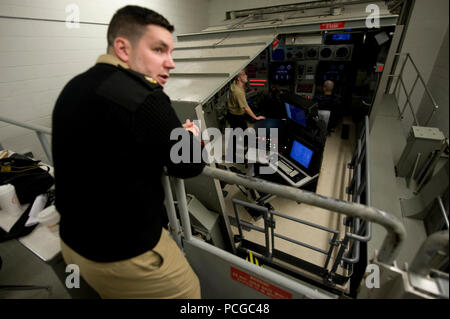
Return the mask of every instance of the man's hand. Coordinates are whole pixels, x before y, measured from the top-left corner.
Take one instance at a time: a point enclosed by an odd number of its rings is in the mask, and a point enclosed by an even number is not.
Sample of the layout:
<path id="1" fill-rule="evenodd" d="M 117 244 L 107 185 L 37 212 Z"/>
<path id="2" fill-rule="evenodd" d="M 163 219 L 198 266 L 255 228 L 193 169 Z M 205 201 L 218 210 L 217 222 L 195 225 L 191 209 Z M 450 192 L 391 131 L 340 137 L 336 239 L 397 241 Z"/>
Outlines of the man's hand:
<path id="1" fill-rule="evenodd" d="M 199 128 L 192 122 L 191 122 L 188 118 L 184 124 L 183 123 L 183 128 L 193 133 L 195 135 L 193 136 L 198 136 L 199 132 Z"/>
<path id="2" fill-rule="evenodd" d="M 266 118 L 263 116 L 258 116 L 257 115 L 256 120 L 263 120 Z"/>

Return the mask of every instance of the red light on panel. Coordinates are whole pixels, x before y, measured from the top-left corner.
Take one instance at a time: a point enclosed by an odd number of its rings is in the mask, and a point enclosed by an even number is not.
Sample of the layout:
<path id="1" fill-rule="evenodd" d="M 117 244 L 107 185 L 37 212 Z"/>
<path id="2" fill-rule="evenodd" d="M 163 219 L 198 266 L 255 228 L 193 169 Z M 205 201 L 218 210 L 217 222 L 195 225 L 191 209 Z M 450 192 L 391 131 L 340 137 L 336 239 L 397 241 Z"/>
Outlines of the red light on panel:
<path id="1" fill-rule="evenodd" d="M 312 93 L 313 89 L 313 84 L 299 84 L 297 88 L 297 92 L 304 93 Z"/>
<path id="2" fill-rule="evenodd" d="M 265 84 L 263 83 L 249 83 L 250 86 L 265 86 Z"/>
<path id="3" fill-rule="evenodd" d="M 255 79 L 251 79 L 250 82 L 267 82 L 267 80 L 261 80 Z"/>

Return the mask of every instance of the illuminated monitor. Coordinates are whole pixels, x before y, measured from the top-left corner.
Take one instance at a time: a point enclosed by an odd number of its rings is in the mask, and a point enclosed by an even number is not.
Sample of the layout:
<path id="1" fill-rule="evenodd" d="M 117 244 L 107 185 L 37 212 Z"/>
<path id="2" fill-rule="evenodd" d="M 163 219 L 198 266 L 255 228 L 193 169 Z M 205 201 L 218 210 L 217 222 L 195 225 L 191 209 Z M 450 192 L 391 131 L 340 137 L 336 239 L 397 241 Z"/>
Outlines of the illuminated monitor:
<path id="1" fill-rule="evenodd" d="M 348 33 L 346 34 L 333 34 L 332 36 L 332 40 L 335 41 L 346 41 L 350 40 L 350 34 Z"/>
<path id="2" fill-rule="evenodd" d="M 314 152 L 314 151 L 310 149 L 301 143 L 294 139 L 290 154 L 290 157 L 305 168 L 309 168 Z"/>
<path id="3" fill-rule="evenodd" d="M 295 80 L 295 64 L 291 62 L 273 62 L 270 66 L 270 79 L 272 84 L 286 85 L 290 84 L 294 84 Z"/>
<path id="4" fill-rule="evenodd" d="M 286 102 L 285 103 L 287 117 L 291 120 L 299 124 L 304 127 L 307 127 L 305 111 Z"/>
<path id="5" fill-rule="evenodd" d="M 272 60 L 275 61 L 283 61 L 284 59 L 284 50 L 282 49 L 277 49 L 272 51 Z"/>

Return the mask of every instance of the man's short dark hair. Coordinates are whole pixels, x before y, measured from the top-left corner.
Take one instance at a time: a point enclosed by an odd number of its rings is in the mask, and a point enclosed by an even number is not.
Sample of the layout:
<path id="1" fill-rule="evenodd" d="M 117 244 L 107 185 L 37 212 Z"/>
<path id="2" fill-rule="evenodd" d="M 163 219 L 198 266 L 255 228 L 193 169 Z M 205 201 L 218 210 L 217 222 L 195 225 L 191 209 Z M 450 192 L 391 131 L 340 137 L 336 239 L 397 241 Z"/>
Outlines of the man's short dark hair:
<path id="1" fill-rule="evenodd" d="M 134 45 L 141 37 L 147 25 L 155 25 L 160 26 L 166 29 L 170 32 L 174 32 L 174 26 L 169 23 L 168 20 L 158 13 L 152 10 L 143 7 L 130 5 L 122 8 L 117 11 L 112 18 L 108 28 L 107 35 L 108 47 L 113 47 L 114 39 L 120 36 L 128 39 Z"/>

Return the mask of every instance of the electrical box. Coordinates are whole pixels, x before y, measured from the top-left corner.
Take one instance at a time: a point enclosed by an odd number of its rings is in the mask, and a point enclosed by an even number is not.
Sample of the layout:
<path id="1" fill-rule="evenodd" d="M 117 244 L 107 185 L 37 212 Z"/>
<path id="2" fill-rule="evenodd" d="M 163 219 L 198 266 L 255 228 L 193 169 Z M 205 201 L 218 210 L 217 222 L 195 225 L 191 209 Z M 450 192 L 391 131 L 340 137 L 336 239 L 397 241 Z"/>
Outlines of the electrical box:
<path id="1" fill-rule="evenodd" d="M 194 195 L 188 194 L 187 197 L 187 205 L 191 220 L 191 225 L 193 229 L 193 235 L 200 235 L 202 239 L 221 249 L 226 249 L 223 239 L 220 227 L 219 220 L 219 215 L 206 209 L 203 205 Z"/>
<path id="2" fill-rule="evenodd" d="M 412 127 L 407 139 L 407 143 L 396 166 L 397 172 L 397 176 L 402 177 L 411 177 L 415 178 L 415 176 L 410 176 L 416 165 L 416 174 L 420 171 L 424 164 L 426 163 L 430 153 L 440 149 L 441 143 L 445 138 L 442 132 L 437 128 L 413 126 Z"/>

